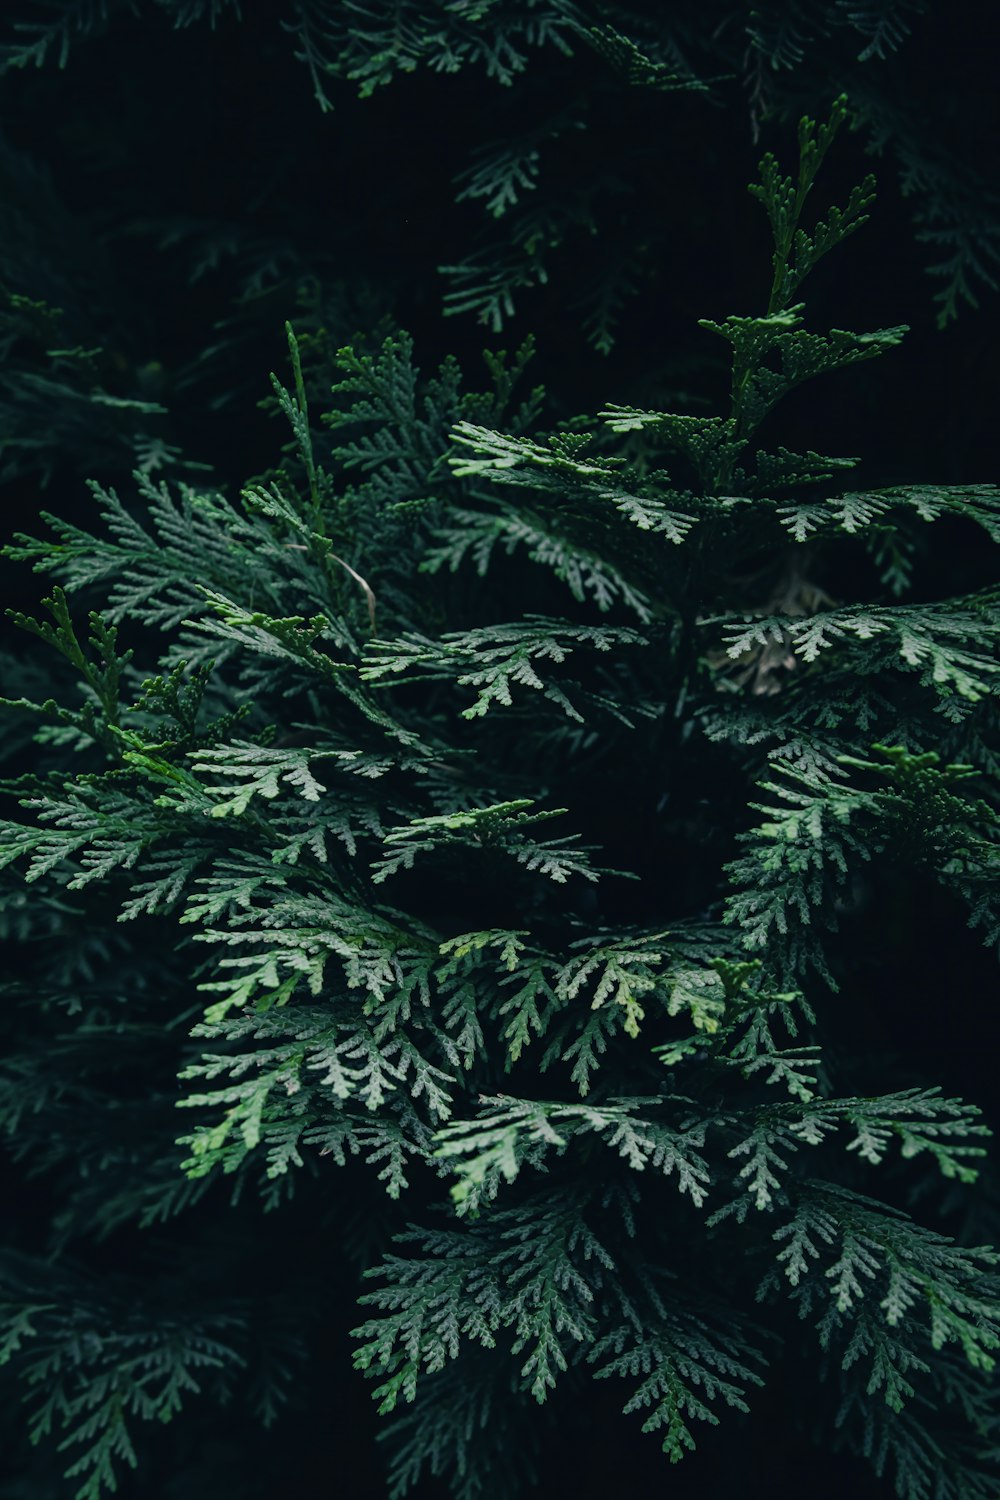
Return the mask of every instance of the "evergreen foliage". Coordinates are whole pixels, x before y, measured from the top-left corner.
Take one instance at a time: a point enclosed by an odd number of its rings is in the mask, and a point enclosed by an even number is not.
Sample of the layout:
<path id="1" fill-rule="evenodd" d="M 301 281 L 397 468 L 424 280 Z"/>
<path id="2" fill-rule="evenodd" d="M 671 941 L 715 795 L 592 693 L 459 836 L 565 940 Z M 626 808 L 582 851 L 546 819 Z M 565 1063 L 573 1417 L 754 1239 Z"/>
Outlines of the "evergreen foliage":
<path id="1" fill-rule="evenodd" d="M 459 1500 L 524 1494 L 566 1401 L 588 1403 L 599 1380 L 674 1463 L 749 1413 L 785 1364 L 818 1441 L 863 1456 L 899 1500 L 988 1500 L 997 1490 L 998 1253 L 934 1210 L 936 1181 L 969 1197 L 989 1134 L 975 1105 L 886 1067 L 876 1085 L 837 1022 L 862 983 L 865 911 L 921 870 L 997 944 L 997 591 L 925 598 L 913 583 L 935 522 L 950 517 L 998 538 L 1000 490 L 985 484 L 840 488 L 852 461 L 775 444 L 773 409 L 798 385 L 892 351 L 905 329 L 814 331 L 800 295 L 814 266 L 864 223 L 874 192 L 869 179 L 808 227 L 813 180 L 849 110 L 839 98 L 826 124 L 802 119 L 796 171 L 765 154 L 755 186 L 773 235 L 772 283 L 760 314 L 702 321 L 732 362 L 727 408 L 705 416 L 620 405 L 563 423 L 518 388 L 532 350 L 488 355 L 484 382 L 471 390 L 454 359 L 427 378 L 399 332 L 342 347 L 288 326 L 289 380 L 274 379 L 271 408 L 291 434 L 278 462 L 232 498 L 220 488 L 139 468 L 128 488 L 95 483 L 92 525 L 45 515 L 45 536 L 17 535 L 6 554 L 54 580 L 42 616 L 14 614 L 48 654 L 9 668 L 7 812 L 0 829 L 0 931 L 24 962 L 8 980 L 0 1118 L 16 1157 L 59 1185 L 60 1209 L 44 1234 L 14 1236 L 3 1260 L 3 1362 L 27 1395 L 30 1440 L 62 1450 L 52 1492 L 99 1500 L 140 1460 L 153 1422 L 203 1422 L 210 1397 L 273 1417 L 296 1394 L 295 1368 L 345 1322 L 387 1431 L 390 1495 L 424 1494 L 437 1479 Z M 385 55 L 376 8 L 297 6 L 293 27 L 318 81 L 335 67 L 370 91 L 398 68 L 480 65 L 504 82 L 525 66 L 524 50 L 580 34 L 575 6 L 446 6 L 433 35 L 420 5 L 395 17 L 409 48 Z M 217 1232 L 252 1201 L 342 1241 L 341 1283 L 363 1271 L 361 1312 L 322 1292 L 287 1293 L 268 1251 Z M 815 25 L 850 29 L 874 58 L 900 43 L 913 6 L 843 7 Z M 11 61 L 33 61 L 114 14 L 114 7 L 59 7 Z M 158 1233 L 111 1297 L 87 1266 L 90 1245 Z M 678 57 L 605 28 L 600 48 L 655 87 Z M 212 1487 L 211 1465 L 198 1441 L 170 1478 L 191 1494 Z M 773 34 L 758 10 L 754 45 L 793 65 L 804 33 Z M 874 958 L 886 990 L 902 960 L 898 930 Z M 468 188 L 504 209 L 518 175 Z M 178 24 L 221 16 L 222 5 L 168 5 Z"/>
<path id="2" fill-rule="evenodd" d="M 756 140 L 762 124 L 824 109 L 831 95 L 844 90 L 870 153 L 891 156 L 929 274 L 937 284 L 933 299 L 942 327 L 997 289 L 1000 260 L 1000 197 L 991 178 L 972 164 L 973 144 L 985 134 L 996 144 L 996 119 L 983 107 L 959 139 L 945 110 L 915 105 L 896 63 L 928 23 L 928 0 L 773 1 L 747 8 L 722 0 L 687 0 L 669 5 L 598 0 L 397 0 L 390 6 L 365 0 L 286 0 L 273 8 L 271 50 L 289 50 L 304 67 L 319 110 L 334 112 L 351 93 L 365 100 L 411 76 L 466 76 L 491 92 L 491 108 L 470 132 L 462 162 L 452 174 L 452 199 L 479 207 L 483 217 L 462 255 L 438 266 L 446 279 L 443 307 L 502 331 L 522 301 L 543 285 L 576 309 L 595 350 L 612 349 L 623 312 L 647 283 L 683 225 L 657 219 L 646 186 L 654 156 L 640 136 L 625 150 L 607 149 L 607 116 L 640 109 L 643 92 L 678 92 L 699 95 L 706 111 L 722 103 L 741 110 Z M 24 0 L 0 26 L 0 75 L 32 68 L 71 67 L 87 43 L 140 18 L 184 30 L 204 25 L 227 30 L 247 19 L 236 0 Z M 224 342 L 238 342 L 263 289 L 307 273 L 299 246 L 255 241 L 226 221 L 157 221 L 146 214 L 131 230 L 159 234 L 161 247 L 188 246 L 193 278 L 230 256 L 244 259 L 243 284 Z M 95 377 L 84 347 L 67 346 L 48 379 L 66 383 L 84 400 Z M 572 264 L 589 235 L 604 240 L 599 264 L 576 279 Z M 32 319 L 13 306 L 8 316 L 29 339 Z M 56 315 L 47 301 L 33 320 Z"/>

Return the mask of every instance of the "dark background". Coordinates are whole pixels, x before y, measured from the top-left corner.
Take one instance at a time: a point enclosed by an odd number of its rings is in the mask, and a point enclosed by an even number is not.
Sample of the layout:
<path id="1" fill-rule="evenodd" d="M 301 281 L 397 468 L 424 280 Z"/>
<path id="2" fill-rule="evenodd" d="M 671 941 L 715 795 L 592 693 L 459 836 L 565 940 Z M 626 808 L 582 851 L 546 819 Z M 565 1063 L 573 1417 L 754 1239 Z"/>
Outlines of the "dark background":
<path id="1" fill-rule="evenodd" d="M 495 131 L 512 103 L 477 74 L 403 77 L 363 101 L 348 85 L 330 83 L 335 109 L 322 114 L 270 5 L 178 32 L 157 12 L 120 16 L 108 34 L 78 44 L 65 67 L 11 73 L 0 81 L 0 126 L 10 149 L 48 174 L 44 191 L 6 177 L 8 239 L 0 258 L 10 288 L 61 306 L 79 343 L 100 347 L 104 387 L 125 397 L 145 393 L 168 408 L 154 429 L 231 490 L 271 463 L 284 436 L 258 409 L 272 369 L 286 374 L 285 318 L 295 321 L 300 287 L 320 281 L 336 286 L 342 338 L 386 315 L 412 332 L 425 371 L 452 351 L 473 372 L 483 346 L 512 348 L 530 330 L 539 344 L 532 375 L 546 384 L 556 417 L 597 411 L 607 401 L 645 403 L 673 397 L 695 411 L 720 409 L 727 383 L 721 343 L 697 328 L 697 318 L 760 311 L 770 255 L 764 214 L 744 190 L 765 147 L 792 161 L 794 131 L 765 121 L 758 142 L 737 80 L 712 101 L 696 95 L 600 91 L 601 59 L 546 53 L 534 101 L 595 96 L 586 137 L 570 135 L 550 159 L 550 171 L 571 176 L 591 150 L 628 166 L 641 191 L 608 196 L 598 236 L 579 238 L 551 256 L 549 286 L 521 294 L 510 326 L 497 336 L 466 317 L 442 317 L 443 280 L 437 269 L 480 230 L 481 208 L 452 201 L 469 142 Z M 860 329 L 909 322 L 912 335 L 886 358 L 802 393 L 782 410 L 782 442 L 862 457 L 865 483 L 996 481 L 999 297 L 990 294 L 943 331 L 936 327 L 926 260 L 893 169 L 867 156 L 862 139 L 844 132 L 821 179 L 821 203 L 839 199 L 874 165 L 880 194 L 869 225 L 810 282 L 806 311 L 812 326 Z M 790 1417 L 799 1393 L 793 1352 L 745 1421 L 733 1417 L 676 1471 L 666 1472 L 656 1441 L 617 1421 L 614 1391 L 599 1392 L 583 1411 L 563 1396 L 539 1475 L 537 1494 L 722 1496 L 807 1492 L 813 1500 L 872 1500 L 890 1493 L 858 1459 L 817 1459 Z M 220 1482 L 232 1495 L 383 1496 L 370 1396 L 336 1335 L 269 1442 L 243 1446 L 241 1412 L 223 1413 L 213 1440 Z M 992 1110 L 998 1030 L 981 1005 L 969 1041 L 942 1053 L 928 1020 L 955 981 L 954 948 L 965 955 L 963 988 L 989 995 L 996 972 L 969 945 L 962 918 L 920 920 L 928 895 L 915 881 L 909 894 L 912 968 L 899 976 L 898 1004 L 870 1010 L 856 993 L 852 1024 L 865 1046 L 899 1048 L 905 1065 Z M 936 5 L 892 65 L 894 84 L 995 186 L 996 60 L 986 5 Z M 126 481 L 132 458 L 110 442 L 100 464 L 83 437 L 47 452 L 45 467 L 7 474 L 2 531 L 35 530 L 38 509 L 89 520 L 85 477 Z M 336 1256 L 337 1225 L 316 1220 L 310 1201 L 269 1220 L 244 1204 L 229 1232 L 251 1236 L 280 1278 L 329 1292 L 330 1275 L 340 1275 L 346 1308 L 357 1287 Z M 647 284 L 625 309 L 615 349 L 602 357 L 585 343 L 573 291 L 614 240 L 642 232 L 659 247 Z M 183 1422 L 151 1438 L 152 1460 L 121 1493 L 172 1500 L 188 1458 L 206 1460 L 204 1429 L 186 1439 Z M 936 555 L 935 593 L 990 576 L 976 540 L 957 527 Z M 0 583 L 6 603 L 34 607 L 43 586 L 25 568 L 2 562 Z M 874 955 L 891 912 L 867 910 L 855 938 Z M 114 1272 L 127 1269 L 139 1241 L 124 1235 L 96 1258 Z M 258 296 L 237 315 L 233 304 L 262 265 Z M 54 1471 L 32 1489 L 37 1500 L 61 1494 Z M 35 213 L 35 250 L 22 229 Z M 12 1479 L 3 1496 L 25 1494 Z"/>
<path id="2" fill-rule="evenodd" d="M 387 313 L 413 333 L 425 369 L 451 351 L 472 371 L 484 346 L 515 345 L 530 331 L 539 341 L 534 377 L 546 383 L 557 415 L 591 411 L 670 383 L 694 404 L 721 404 L 727 367 L 722 344 L 696 327 L 697 318 L 760 310 L 771 248 L 764 213 L 745 191 L 764 148 L 794 165 L 794 128 L 767 119 L 755 126 L 737 78 L 706 95 L 606 87 L 607 64 L 587 49 L 531 55 L 530 86 L 509 91 L 475 73 L 402 75 L 364 100 L 339 79 L 329 83 L 334 109 L 322 113 L 275 13 L 257 6 L 240 21 L 227 11 L 214 25 L 175 30 L 163 13 L 121 14 L 107 34 L 77 43 L 66 66 L 12 72 L 2 79 L 2 128 L 11 146 L 45 170 L 64 217 L 61 236 L 23 263 L 29 296 L 57 289 L 78 300 L 66 309 L 77 330 L 106 347 L 123 395 L 141 386 L 170 407 L 170 437 L 233 484 L 273 457 L 275 431 L 255 415 L 254 402 L 268 393 L 267 371 L 287 363 L 282 322 L 296 314 L 296 287 L 313 276 L 345 288 L 344 339 L 374 313 Z M 814 193 L 817 213 L 874 169 L 879 196 L 869 224 L 811 278 L 806 294 L 808 322 L 856 329 L 908 322 L 912 331 L 904 346 L 878 362 L 803 392 L 782 415 L 832 450 L 864 456 L 867 482 L 988 480 L 995 473 L 994 359 L 999 299 L 982 286 L 982 304 L 939 331 L 926 264 L 935 252 L 916 241 L 912 215 L 920 199 L 902 197 L 894 162 L 866 154 L 864 136 L 843 131 Z M 453 181 L 477 141 L 491 139 L 526 111 L 585 101 L 588 129 L 562 137 L 545 155 L 542 188 L 603 167 L 621 181 L 595 200 L 596 234 L 570 234 L 548 260 L 549 283 L 518 294 L 516 313 L 500 336 L 462 315 L 442 318 L 443 264 L 455 261 L 480 233 L 486 215 L 476 201 L 455 204 Z M 979 172 L 996 191 L 996 55 L 981 6 L 938 6 L 920 19 L 901 53 L 882 66 L 892 85 L 971 174 Z M 605 357 L 588 349 L 574 298 L 618 239 L 642 230 L 650 242 L 649 283 L 625 305 L 615 348 Z M 202 358 L 257 272 L 261 307 L 245 318 L 237 357 Z M 18 514 L 30 515 L 38 485 L 18 492 Z M 137 383 L 136 372 L 156 364 L 156 375 Z M 56 467 L 71 502 L 72 476 Z"/>

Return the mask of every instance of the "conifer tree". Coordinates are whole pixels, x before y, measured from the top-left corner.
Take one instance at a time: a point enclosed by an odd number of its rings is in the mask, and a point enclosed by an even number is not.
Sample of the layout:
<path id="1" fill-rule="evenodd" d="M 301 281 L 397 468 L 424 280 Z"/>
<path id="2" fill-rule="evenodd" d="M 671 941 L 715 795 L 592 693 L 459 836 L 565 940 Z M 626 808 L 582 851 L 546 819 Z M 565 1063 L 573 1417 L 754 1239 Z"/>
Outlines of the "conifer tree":
<path id="1" fill-rule="evenodd" d="M 803 117 L 791 170 L 766 153 L 752 189 L 770 224 L 773 264 L 756 313 L 701 321 L 732 366 L 728 402 L 712 415 L 612 404 L 596 415 L 558 421 L 529 381 L 531 346 L 487 356 L 485 378 L 471 385 L 453 358 L 427 376 L 399 330 L 338 346 L 314 326 L 287 326 L 288 362 L 270 401 L 288 436 L 279 458 L 233 496 L 190 475 L 93 484 L 94 521 L 45 516 L 43 536 L 18 535 L 6 553 L 51 580 L 43 611 L 15 617 L 38 648 L 9 674 L 1 926 L 22 961 L 7 987 L 0 1119 L 45 1211 L 14 1226 L 2 1262 L 6 1415 L 37 1447 L 8 1493 L 100 1497 L 155 1472 L 165 1494 L 274 1494 L 294 1463 L 282 1433 L 324 1422 L 324 1380 L 339 1392 L 349 1362 L 370 1381 L 385 1440 L 387 1494 L 511 1497 L 530 1493 L 552 1458 L 565 1469 L 567 1413 L 591 1413 L 605 1445 L 659 1447 L 681 1474 L 716 1442 L 744 1444 L 775 1389 L 796 1393 L 784 1422 L 826 1450 L 857 1454 L 900 1500 L 990 1500 L 997 1488 L 995 1203 L 980 1111 L 927 1073 L 858 1046 L 865 997 L 890 996 L 906 966 L 916 871 L 934 911 L 963 910 L 978 942 L 997 945 L 996 588 L 934 593 L 934 534 L 950 524 L 999 540 L 1000 491 L 984 483 L 865 486 L 850 459 L 784 445 L 780 402 L 796 387 L 893 352 L 906 330 L 819 331 L 807 320 L 809 275 L 866 221 L 875 192 L 870 178 L 816 216 L 812 186 L 848 109 L 839 98 L 825 124 Z M 944 996 L 932 1021 L 941 1046 L 970 1021 Z M 237 1451 L 247 1411 L 255 1419 L 249 1459 Z"/>

